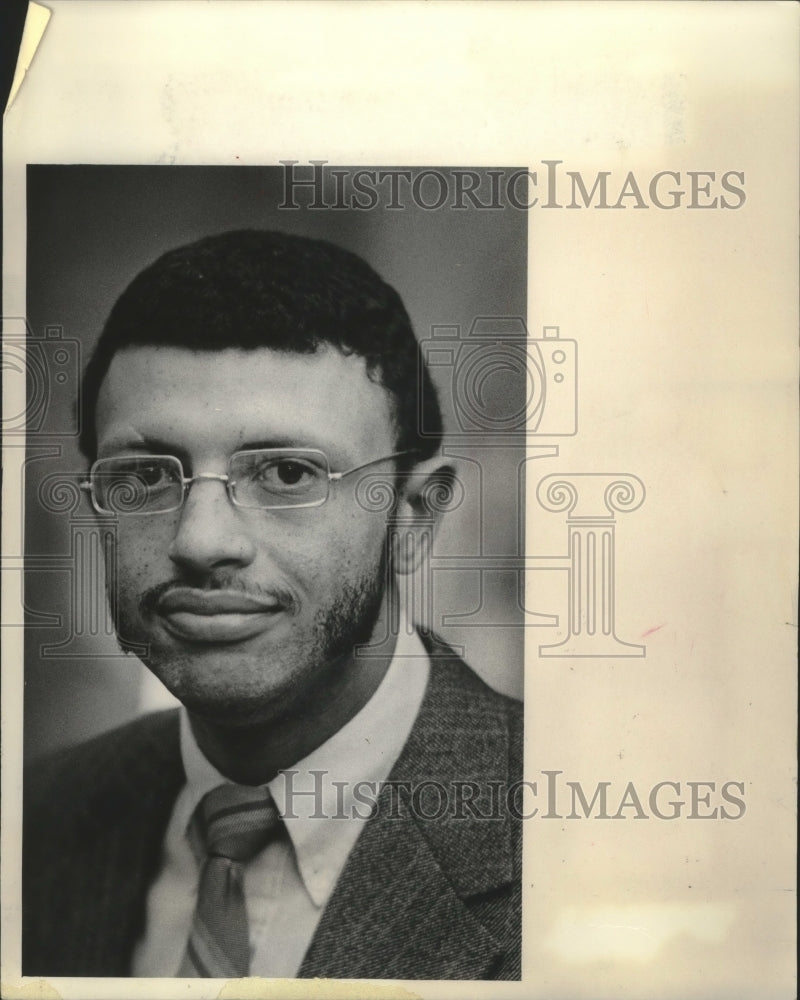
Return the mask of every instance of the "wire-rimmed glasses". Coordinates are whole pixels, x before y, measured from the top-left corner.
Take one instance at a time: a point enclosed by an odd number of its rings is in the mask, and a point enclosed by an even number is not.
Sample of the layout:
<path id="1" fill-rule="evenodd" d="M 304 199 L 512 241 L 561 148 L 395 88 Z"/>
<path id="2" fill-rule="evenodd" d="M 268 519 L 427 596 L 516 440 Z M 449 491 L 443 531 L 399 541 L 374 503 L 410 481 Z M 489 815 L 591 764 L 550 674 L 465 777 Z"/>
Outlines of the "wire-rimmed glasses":
<path id="1" fill-rule="evenodd" d="M 315 507 L 324 504 L 328 498 L 331 484 L 369 466 L 414 453 L 410 449 L 379 457 L 344 471 L 332 472 L 327 457 L 321 450 L 298 448 L 270 448 L 239 451 L 230 456 L 227 474 L 201 472 L 186 478 L 180 458 L 168 455 L 137 454 L 97 459 L 91 467 L 88 478 L 80 487 L 90 493 L 93 506 L 98 513 L 117 515 L 143 515 L 172 512 L 181 508 L 192 484 L 199 480 L 214 480 L 224 483 L 231 503 L 240 508 L 268 510 Z"/>

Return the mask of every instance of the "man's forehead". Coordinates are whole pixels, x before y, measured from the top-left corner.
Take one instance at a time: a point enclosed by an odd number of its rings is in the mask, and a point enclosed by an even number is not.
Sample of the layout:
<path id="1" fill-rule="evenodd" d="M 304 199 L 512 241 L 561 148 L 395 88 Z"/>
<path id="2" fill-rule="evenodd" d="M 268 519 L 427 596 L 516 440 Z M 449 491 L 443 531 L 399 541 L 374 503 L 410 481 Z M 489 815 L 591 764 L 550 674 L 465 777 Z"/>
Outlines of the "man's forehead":
<path id="1" fill-rule="evenodd" d="M 356 446 L 394 440 L 394 410 L 390 394 L 370 375 L 364 358 L 324 345 L 313 353 L 297 353 L 266 348 L 195 351 L 178 347 L 139 345 L 124 348 L 115 355 L 100 389 L 97 410 L 97 427 L 99 443 L 125 429 L 126 435 L 132 429 L 140 434 L 215 435 L 227 445 L 241 447 L 255 436 L 260 442 L 280 438 L 295 444 L 324 438 L 343 447 L 349 442 Z"/>

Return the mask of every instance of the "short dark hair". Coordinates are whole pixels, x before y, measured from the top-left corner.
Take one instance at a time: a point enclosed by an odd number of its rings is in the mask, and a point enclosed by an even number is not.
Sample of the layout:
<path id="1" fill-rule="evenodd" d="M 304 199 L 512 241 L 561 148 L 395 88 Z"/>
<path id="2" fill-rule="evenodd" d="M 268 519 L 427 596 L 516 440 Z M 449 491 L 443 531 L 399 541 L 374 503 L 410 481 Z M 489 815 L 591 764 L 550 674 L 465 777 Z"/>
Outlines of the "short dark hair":
<path id="1" fill-rule="evenodd" d="M 332 344 L 345 354 L 356 354 L 366 359 L 368 375 L 394 396 L 398 450 L 416 450 L 421 458 L 432 456 L 439 447 L 442 430 L 440 406 L 401 297 L 359 256 L 328 242 L 274 231 L 241 230 L 210 236 L 164 254 L 135 277 L 113 306 L 83 377 L 80 449 L 90 459 L 96 454 L 95 410 L 100 387 L 116 351 L 135 345 L 180 347 L 196 351 L 216 351 L 232 347 L 248 350 L 266 347 L 280 352 L 314 353 L 320 345 Z"/>

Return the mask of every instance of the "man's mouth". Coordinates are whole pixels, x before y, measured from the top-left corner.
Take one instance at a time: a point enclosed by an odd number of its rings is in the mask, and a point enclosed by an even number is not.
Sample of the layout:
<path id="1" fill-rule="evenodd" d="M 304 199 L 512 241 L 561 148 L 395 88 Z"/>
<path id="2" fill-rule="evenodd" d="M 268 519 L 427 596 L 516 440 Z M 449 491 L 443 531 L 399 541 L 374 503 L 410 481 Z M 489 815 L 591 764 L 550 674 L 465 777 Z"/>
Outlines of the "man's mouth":
<path id="1" fill-rule="evenodd" d="M 285 608 L 279 601 L 271 597 L 261 597 L 234 590 L 204 590 L 188 587 L 174 587 L 162 595 L 157 601 L 155 609 L 169 632 L 175 636 L 186 641 L 204 643 L 232 643 L 251 638 L 271 627 Z"/>

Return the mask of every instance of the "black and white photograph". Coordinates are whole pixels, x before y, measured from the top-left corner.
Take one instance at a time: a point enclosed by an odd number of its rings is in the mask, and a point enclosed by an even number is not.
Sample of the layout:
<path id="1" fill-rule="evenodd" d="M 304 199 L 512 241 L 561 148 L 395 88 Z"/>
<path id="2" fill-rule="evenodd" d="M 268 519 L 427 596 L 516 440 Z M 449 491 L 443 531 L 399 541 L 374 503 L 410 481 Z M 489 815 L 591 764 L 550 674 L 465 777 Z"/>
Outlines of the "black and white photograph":
<path id="1" fill-rule="evenodd" d="M 514 504 L 524 496 L 526 216 L 519 210 L 433 214 L 413 201 L 394 214 L 334 209 L 336 193 L 321 165 L 265 168 L 31 166 L 28 176 L 28 324 L 37 330 L 46 316 L 64 317 L 40 342 L 41 383 L 26 415 L 26 552 L 33 565 L 62 550 L 72 558 L 27 581 L 26 756 L 23 888 L 23 973 L 39 975 L 512 979 L 520 977 L 522 740 L 522 594 L 505 585 L 521 575 Z M 408 185 L 410 199 L 463 179 L 489 187 L 487 171 L 338 169 L 338 180 Z M 480 531 L 513 558 L 481 580 Z M 402 296 L 367 263 L 366 254 L 403 289 L 423 335 L 417 337 Z M 492 510 L 480 510 L 480 475 L 492 482 Z M 36 607 L 60 614 L 61 632 L 36 619 Z M 436 527 L 452 512 L 456 521 L 442 551 Z M 46 446 L 73 429 L 57 464 Z M 159 690 L 183 708 L 155 710 Z M 483 653 L 485 681 L 464 662 Z M 455 648 L 433 627 L 450 619 Z M 142 663 L 159 684 L 145 685 Z"/>
<path id="2" fill-rule="evenodd" d="M 3 130 L 3 398 L 1 968 L 3 998 L 399 997 L 570 1000 L 785 1000 L 796 995 L 796 842 L 798 21 L 796 7 L 758 4 L 347 2 L 48 0 L 28 3 Z"/>

